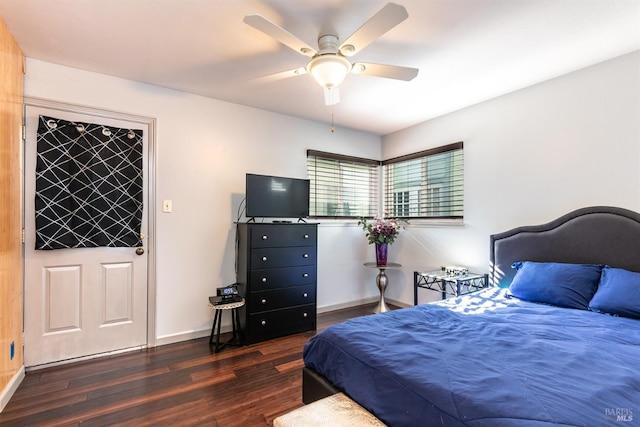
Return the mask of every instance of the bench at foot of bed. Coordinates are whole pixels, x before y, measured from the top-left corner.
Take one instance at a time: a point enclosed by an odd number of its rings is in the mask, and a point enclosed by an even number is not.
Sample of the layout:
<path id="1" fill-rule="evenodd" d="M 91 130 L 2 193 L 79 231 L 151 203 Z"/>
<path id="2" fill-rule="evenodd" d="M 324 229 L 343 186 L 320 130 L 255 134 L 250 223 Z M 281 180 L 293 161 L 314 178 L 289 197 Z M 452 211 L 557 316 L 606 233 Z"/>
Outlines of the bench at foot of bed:
<path id="1" fill-rule="evenodd" d="M 276 418 L 273 423 L 273 427 L 326 426 L 335 426 L 382 427 L 386 426 L 382 422 L 358 404 L 342 393 L 337 393 L 299 408 L 291 412 Z"/>

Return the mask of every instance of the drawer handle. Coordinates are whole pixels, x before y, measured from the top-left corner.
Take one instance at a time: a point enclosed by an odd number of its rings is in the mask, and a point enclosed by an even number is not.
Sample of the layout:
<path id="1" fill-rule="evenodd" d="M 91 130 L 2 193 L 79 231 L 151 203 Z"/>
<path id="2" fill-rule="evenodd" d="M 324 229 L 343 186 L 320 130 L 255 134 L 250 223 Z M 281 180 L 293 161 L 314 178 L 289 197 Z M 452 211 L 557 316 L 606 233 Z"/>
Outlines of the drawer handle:
<path id="1" fill-rule="evenodd" d="M 309 237 L 309 235 L 308 234 L 304 234 L 304 239 L 308 239 Z"/>
<path id="2" fill-rule="evenodd" d="M 303 253 L 303 258 L 308 258 L 309 256 L 306 252 L 304 255 Z"/>
<path id="3" fill-rule="evenodd" d="M 267 324 L 266 320 L 262 320 L 261 323 L 262 326 L 265 326 Z"/>
<path id="4" fill-rule="evenodd" d="M 303 297 L 306 298 L 308 297 L 308 293 L 303 293 Z"/>
<path id="5" fill-rule="evenodd" d="M 308 278 L 309 277 L 308 273 L 303 273 L 302 276 L 304 278 Z"/>
<path id="6" fill-rule="evenodd" d="M 268 238 L 268 236 L 266 235 L 262 235 L 262 240 L 267 240 Z"/>
<path id="7" fill-rule="evenodd" d="M 305 311 L 305 313 L 303 313 L 303 317 L 305 318 L 309 316 L 308 315 Z"/>
<path id="8" fill-rule="evenodd" d="M 267 278 L 266 277 L 262 277 L 261 280 L 262 283 L 266 283 L 267 282 Z"/>
<path id="9" fill-rule="evenodd" d="M 263 305 L 266 304 L 267 300 L 266 299 L 262 299 L 261 302 Z"/>
<path id="10" fill-rule="evenodd" d="M 263 256 L 262 259 L 262 261 L 267 261 L 267 257 L 265 256 Z"/>

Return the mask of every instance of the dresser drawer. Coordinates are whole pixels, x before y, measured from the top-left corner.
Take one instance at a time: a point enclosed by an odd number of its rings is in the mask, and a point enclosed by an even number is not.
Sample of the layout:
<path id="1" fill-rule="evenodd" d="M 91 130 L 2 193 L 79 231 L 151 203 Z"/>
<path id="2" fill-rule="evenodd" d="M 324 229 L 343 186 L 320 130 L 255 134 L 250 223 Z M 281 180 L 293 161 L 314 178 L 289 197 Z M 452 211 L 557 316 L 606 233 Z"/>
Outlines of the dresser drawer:
<path id="1" fill-rule="evenodd" d="M 315 329 L 316 315 L 316 307 L 314 303 L 309 305 L 298 306 L 290 308 L 251 314 L 249 317 L 249 323 L 248 327 L 251 334 L 262 335 L 266 335 L 283 330 L 308 330 Z"/>
<path id="2" fill-rule="evenodd" d="M 315 288 L 315 284 L 310 285 L 287 288 L 253 292 L 248 296 L 249 309 L 254 313 L 282 308 L 303 305 L 312 304 L 316 302 Z"/>
<path id="3" fill-rule="evenodd" d="M 256 270 L 250 271 L 250 285 L 252 291 L 258 291 L 277 288 L 310 284 L 316 283 L 316 264 L 296 267 L 278 268 L 272 269 Z"/>
<path id="4" fill-rule="evenodd" d="M 260 248 L 251 250 L 251 270 L 258 270 L 282 267 L 289 267 L 307 265 L 315 265 L 316 261 L 316 247 L 297 247 L 275 248 Z"/>
<path id="5" fill-rule="evenodd" d="M 294 246 L 316 246 L 316 226 L 311 224 L 289 224 L 285 225 L 279 224 L 272 224 L 268 225 L 251 225 L 251 248 L 258 248 Z"/>

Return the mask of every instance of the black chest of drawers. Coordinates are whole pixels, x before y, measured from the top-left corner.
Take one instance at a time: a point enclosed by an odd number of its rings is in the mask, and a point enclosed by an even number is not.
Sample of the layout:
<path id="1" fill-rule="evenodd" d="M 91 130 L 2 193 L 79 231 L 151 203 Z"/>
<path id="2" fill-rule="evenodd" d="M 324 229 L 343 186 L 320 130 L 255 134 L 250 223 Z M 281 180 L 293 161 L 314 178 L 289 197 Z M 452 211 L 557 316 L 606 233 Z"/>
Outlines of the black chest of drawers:
<path id="1" fill-rule="evenodd" d="M 241 322 L 245 335 L 245 343 L 250 344 L 277 337 L 316 329 L 317 228 L 317 224 L 297 223 L 286 224 L 276 223 L 238 223 L 238 253 L 237 280 L 240 291 L 246 302 Z"/>

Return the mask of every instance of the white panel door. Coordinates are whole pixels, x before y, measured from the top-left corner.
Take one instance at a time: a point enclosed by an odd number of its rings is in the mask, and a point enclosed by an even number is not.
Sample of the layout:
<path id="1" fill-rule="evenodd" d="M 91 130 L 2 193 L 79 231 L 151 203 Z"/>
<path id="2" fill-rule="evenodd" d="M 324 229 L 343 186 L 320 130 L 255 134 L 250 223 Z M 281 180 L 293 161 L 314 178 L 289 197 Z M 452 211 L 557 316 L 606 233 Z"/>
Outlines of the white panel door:
<path id="1" fill-rule="evenodd" d="M 149 173 L 147 165 L 149 141 L 149 125 L 118 119 L 71 112 L 50 108 L 26 106 L 26 130 L 24 183 L 25 201 L 25 318 L 24 357 L 26 366 L 34 366 L 143 346 L 147 344 L 147 252 L 136 254 L 136 248 L 114 248 L 106 247 L 41 250 L 35 250 L 35 188 L 36 144 L 39 114 L 67 120 L 94 123 L 123 128 L 143 130 L 143 144 L 144 210 L 141 230 L 144 236 L 148 225 L 148 201 Z"/>

